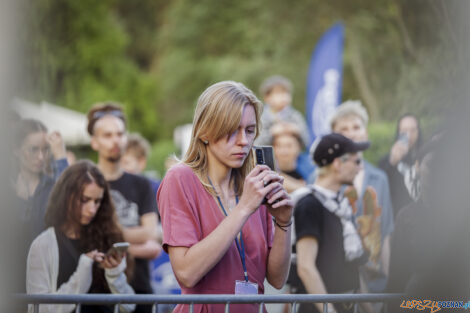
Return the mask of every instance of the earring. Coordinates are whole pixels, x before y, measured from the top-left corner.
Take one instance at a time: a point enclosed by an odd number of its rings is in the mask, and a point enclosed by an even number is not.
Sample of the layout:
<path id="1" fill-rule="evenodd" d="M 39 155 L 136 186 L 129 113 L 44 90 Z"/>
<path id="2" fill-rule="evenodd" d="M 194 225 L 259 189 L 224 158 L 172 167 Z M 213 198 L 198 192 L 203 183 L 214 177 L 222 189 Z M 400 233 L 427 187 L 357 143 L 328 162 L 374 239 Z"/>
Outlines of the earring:
<path id="1" fill-rule="evenodd" d="M 203 141 L 206 146 L 208 144 L 208 140 L 205 140 Z"/>

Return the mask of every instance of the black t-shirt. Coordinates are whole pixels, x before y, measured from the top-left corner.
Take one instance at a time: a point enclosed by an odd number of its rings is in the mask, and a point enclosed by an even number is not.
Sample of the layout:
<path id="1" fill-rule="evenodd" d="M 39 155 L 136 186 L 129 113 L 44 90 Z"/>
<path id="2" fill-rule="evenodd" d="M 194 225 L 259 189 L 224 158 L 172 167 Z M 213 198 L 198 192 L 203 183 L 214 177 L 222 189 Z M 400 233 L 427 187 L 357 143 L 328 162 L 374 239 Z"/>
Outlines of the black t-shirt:
<path id="1" fill-rule="evenodd" d="M 61 231 L 55 229 L 55 232 L 57 240 L 59 253 L 59 268 L 57 282 L 58 289 L 64 283 L 66 283 L 77 269 L 80 256 L 80 240 L 67 238 Z M 109 293 L 109 289 L 97 283 L 95 275 L 98 273 L 102 276 L 100 280 L 104 281 L 104 271 L 102 270 L 97 271 L 95 267 L 98 265 L 94 264 L 94 269 L 92 285 L 88 291 L 88 293 Z M 80 312 L 89 313 L 109 313 L 113 312 L 112 306 L 100 305 L 83 305 Z"/>
<path id="2" fill-rule="evenodd" d="M 322 278 L 328 293 L 341 293 L 356 290 L 359 286 L 359 280 L 357 264 L 346 261 L 343 243 L 342 225 L 340 219 L 335 215 L 326 209 L 318 199 L 313 194 L 309 194 L 300 199 L 295 208 L 295 228 L 297 241 L 305 237 L 313 237 L 317 239 L 318 243 L 318 251 L 316 261 L 316 266 Z M 306 289 L 302 288 L 298 293 L 305 293 Z M 342 312 L 347 311 L 337 307 Z"/>
<path id="3" fill-rule="evenodd" d="M 112 181 L 108 181 L 111 190 L 111 194 L 120 224 L 124 227 L 140 226 L 140 216 L 149 213 L 157 213 L 157 206 L 155 197 L 149 180 L 144 177 L 127 173 L 124 173 L 119 179 Z M 135 258 L 135 264 L 133 277 L 130 284 L 134 289 L 136 293 L 153 293 L 150 283 L 149 262 L 145 259 Z"/>

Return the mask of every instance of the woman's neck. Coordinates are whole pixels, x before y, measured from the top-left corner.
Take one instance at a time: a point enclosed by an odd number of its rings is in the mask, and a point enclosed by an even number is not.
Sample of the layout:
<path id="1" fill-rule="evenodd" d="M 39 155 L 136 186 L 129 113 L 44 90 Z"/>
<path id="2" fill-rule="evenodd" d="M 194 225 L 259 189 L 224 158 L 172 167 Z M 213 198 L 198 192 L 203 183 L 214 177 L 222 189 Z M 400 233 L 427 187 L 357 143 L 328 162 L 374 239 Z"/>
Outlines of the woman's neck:
<path id="1" fill-rule="evenodd" d="M 228 194 L 230 190 L 230 186 L 231 176 L 232 169 L 227 167 L 220 164 L 209 166 L 208 171 L 208 175 L 213 185 L 216 190 L 216 192 L 224 194 Z"/>
<path id="2" fill-rule="evenodd" d="M 80 235 L 80 227 L 74 223 L 68 222 L 61 227 L 61 231 L 64 233 L 67 238 L 72 239 L 79 239 Z"/>
<path id="3" fill-rule="evenodd" d="M 38 185 L 40 180 L 40 176 L 38 173 L 32 172 L 22 168 L 19 173 L 18 176 L 16 184 L 16 188 L 17 194 L 21 197 L 26 199 L 33 195 Z"/>

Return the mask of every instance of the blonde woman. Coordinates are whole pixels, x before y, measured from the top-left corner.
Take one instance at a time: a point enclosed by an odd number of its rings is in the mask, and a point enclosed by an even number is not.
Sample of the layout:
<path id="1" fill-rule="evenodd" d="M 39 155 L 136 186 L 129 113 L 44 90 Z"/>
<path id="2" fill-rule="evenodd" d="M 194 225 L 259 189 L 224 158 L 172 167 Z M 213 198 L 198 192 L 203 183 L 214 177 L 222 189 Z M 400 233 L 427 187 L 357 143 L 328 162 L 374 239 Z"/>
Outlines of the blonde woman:
<path id="1" fill-rule="evenodd" d="M 281 288 L 285 282 L 290 262 L 290 231 L 293 203 L 283 186 L 283 178 L 263 165 L 254 166 L 251 151 L 253 143 L 258 134 L 261 104 L 254 94 L 241 83 L 226 81 L 215 84 L 206 89 L 199 98 L 194 117 L 191 143 L 183 161 L 170 169 L 163 180 L 157 196 L 163 227 L 163 247 L 169 253 L 172 266 L 184 294 L 256 294 L 264 292 L 263 283 L 265 277 L 274 287 Z M 224 312 L 224 304 L 202 305 L 195 305 L 195 312 Z M 231 312 L 258 312 L 258 305 L 231 305 Z M 174 312 L 188 312 L 188 305 L 178 305 Z M 261 204 L 266 196 L 267 204 Z"/>

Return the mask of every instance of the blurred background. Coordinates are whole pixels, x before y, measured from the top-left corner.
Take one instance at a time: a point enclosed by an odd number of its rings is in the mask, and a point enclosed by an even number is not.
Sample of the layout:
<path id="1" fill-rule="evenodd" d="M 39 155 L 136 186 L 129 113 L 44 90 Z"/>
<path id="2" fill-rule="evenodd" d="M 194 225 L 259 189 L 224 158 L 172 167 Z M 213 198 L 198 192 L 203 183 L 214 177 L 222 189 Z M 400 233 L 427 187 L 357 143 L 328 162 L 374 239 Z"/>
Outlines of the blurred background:
<path id="1" fill-rule="evenodd" d="M 343 22 L 345 29 L 343 99 L 361 99 L 371 115 L 370 133 L 374 144 L 367 158 L 376 160 L 385 153 L 392 142 L 396 118 L 407 111 L 421 116 L 425 134 L 437 123 L 436 118 L 443 109 L 445 99 L 437 87 L 449 80 L 456 68 L 446 64 L 455 59 L 458 30 L 452 17 L 452 1 L 429 0 L 357 1 L 332 1 L 300 0 L 293 3 L 284 1 L 248 0 L 232 1 L 220 0 L 186 1 L 146 0 L 136 1 L 114 0 L 93 1 L 55 0 L 38 0 L 25 3 L 20 36 L 21 42 L 23 77 L 15 96 L 21 100 L 37 103 L 46 102 L 83 113 L 96 101 L 113 100 L 123 103 L 130 121 L 130 130 L 139 132 L 151 142 L 153 147 L 148 169 L 163 173 L 165 156 L 179 149 L 173 143 L 173 131 L 176 126 L 191 122 L 196 100 L 201 91 L 214 82 L 228 79 L 240 81 L 256 92 L 263 79 L 274 74 L 282 74 L 294 83 L 293 106 L 304 113 L 307 72 L 311 54 L 320 36 L 336 22 Z M 87 148 L 76 145 L 72 149 L 86 156 Z"/>
<path id="2" fill-rule="evenodd" d="M 47 0 L 25 1 L 2 0 L 0 14 L 0 79 L 0 99 L 4 105 L 36 116 L 52 114 L 50 110 L 74 116 L 85 132 L 84 115 L 93 103 L 111 99 L 123 104 L 128 118 L 130 131 L 141 133 L 153 146 L 147 169 L 162 177 L 166 158 L 169 154 L 182 152 L 174 140 L 175 127 L 191 122 L 197 97 L 206 87 L 215 82 L 228 79 L 242 82 L 257 93 L 261 82 L 270 75 L 281 74 L 293 81 L 293 107 L 305 113 L 306 78 L 312 52 L 322 34 L 336 22 L 342 22 L 345 28 L 342 99 L 361 99 L 371 117 L 369 132 L 372 145 L 365 157 L 374 163 L 387 152 L 393 142 L 397 118 L 404 113 L 413 113 L 420 117 L 425 138 L 446 125 L 458 124 L 462 127 L 455 130 L 458 140 L 449 142 L 442 157 L 446 165 L 453 164 L 453 156 L 462 148 L 462 168 L 466 168 L 468 150 L 466 135 L 467 115 L 459 114 L 468 101 L 468 7 L 467 1 L 432 0 L 342 1 L 298 0 L 294 2 L 277 0 L 202 0 L 197 2 L 185 0 L 143 0 L 137 1 L 115 0 Z M 2 195 L 1 238 L 5 249 L 2 253 L 2 287 L 10 288 L 14 281 L 14 259 L 4 257 L 14 255 L 16 233 L 20 227 L 9 222 L 5 188 L 1 188 Z M 77 158 L 97 159 L 89 147 L 87 136 L 79 133 L 65 138 L 68 149 L 76 153 Z M 469 176 L 458 170 L 443 170 L 445 178 L 456 181 L 439 181 L 440 186 L 458 184 L 464 191 Z M 457 200 L 458 214 L 441 225 L 442 233 L 447 232 L 461 216 L 464 222 L 468 216 L 466 196 Z M 2 147 L 10 129 L 8 116 L 4 111 L 1 125 Z M 457 251 L 467 251 L 467 232 L 457 234 L 459 245 Z M 430 217 L 441 220 L 443 212 L 439 206 Z M 4 174 L 8 166 L 7 157 L 3 155 L 1 169 Z M 453 212 L 450 204 L 445 207 L 447 216 Z M 443 247 L 448 242 L 441 237 Z M 433 253 L 440 250 L 432 245 Z M 461 276 L 465 282 L 468 274 Z"/>

